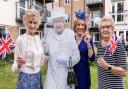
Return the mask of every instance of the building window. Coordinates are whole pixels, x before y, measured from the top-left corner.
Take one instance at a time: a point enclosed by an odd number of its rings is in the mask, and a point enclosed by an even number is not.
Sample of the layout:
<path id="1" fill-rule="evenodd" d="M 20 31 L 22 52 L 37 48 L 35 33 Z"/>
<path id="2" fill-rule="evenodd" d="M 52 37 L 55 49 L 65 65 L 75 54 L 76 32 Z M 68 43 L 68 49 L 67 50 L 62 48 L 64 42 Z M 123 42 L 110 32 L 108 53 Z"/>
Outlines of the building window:
<path id="1" fill-rule="evenodd" d="M 42 32 L 40 31 L 36 31 L 35 34 L 39 36 L 41 39 L 42 37 Z"/>
<path id="2" fill-rule="evenodd" d="M 123 16 L 124 12 L 123 14 L 124 8 L 124 2 L 119 2 L 121 3 L 117 3 L 117 22 L 122 22 L 124 18 L 124 14 Z"/>
<path id="3" fill-rule="evenodd" d="M 119 31 L 119 36 L 123 36 L 124 34 L 124 32 L 123 31 Z"/>
<path id="4" fill-rule="evenodd" d="M 0 34 L 5 34 L 6 33 L 5 26 L 0 26 Z"/>
<path id="5" fill-rule="evenodd" d="M 126 42 L 128 42 L 128 31 L 126 31 Z"/>
<path id="6" fill-rule="evenodd" d="M 20 30 L 20 35 L 24 34 L 26 31 L 26 30 L 27 29 L 23 28 L 21 29 Z"/>
<path id="7" fill-rule="evenodd" d="M 114 21 L 115 23 L 115 15 L 112 15 Z"/>
<path id="8" fill-rule="evenodd" d="M 114 4 L 116 3 L 112 4 L 112 13 L 115 13 L 115 5 Z"/>
<path id="9" fill-rule="evenodd" d="M 124 9 L 124 3 L 122 2 L 118 3 L 117 4 L 117 13 L 122 13 Z"/>
<path id="10" fill-rule="evenodd" d="M 70 21 L 70 16 L 69 14 L 65 21 L 65 23 L 69 23 Z"/>
<path id="11" fill-rule="evenodd" d="M 123 22 L 124 21 L 123 18 L 124 20 L 124 15 L 122 14 L 118 14 L 117 17 L 117 22 Z"/>
<path id="12" fill-rule="evenodd" d="M 91 34 L 91 38 L 92 37 L 95 44 L 97 45 L 97 44 L 100 40 L 100 33 L 98 32 L 92 32 Z"/>
<path id="13" fill-rule="evenodd" d="M 94 27 L 98 27 L 100 19 L 100 11 L 93 11 L 92 13 L 92 17 L 91 26 Z"/>
<path id="14" fill-rule="evenodd" d="M 100 37 L 100 34 L 99 33 L 95 33 L 95 42 L 98 42 Z"/>
<path id="15" fill-rule="evenodd" d="M 21 0 L 18 2 L 16 2 L 16 18 L 18 19 L 22 19 L 25 12 L 26 4 L 25 5 L 25 0 Z"/>
<path id="16" fill-rule="evenodd" d="M 124 22 L 124 2 L 120 1 L 122 2 L 112 2 L 112 13 L 111 11 L 112 15 L 112 16 L 115 22 Z"/>
<path id="17" fill-rule="evenodd" d="M 114 31 L 114 34 L 116 34 L 116 31 Z"/>
<path id="18" fill-rule="evenodd" d="M 70 0 L 64 0 L 64 5 L 68 5 L 70 2 Z"/>

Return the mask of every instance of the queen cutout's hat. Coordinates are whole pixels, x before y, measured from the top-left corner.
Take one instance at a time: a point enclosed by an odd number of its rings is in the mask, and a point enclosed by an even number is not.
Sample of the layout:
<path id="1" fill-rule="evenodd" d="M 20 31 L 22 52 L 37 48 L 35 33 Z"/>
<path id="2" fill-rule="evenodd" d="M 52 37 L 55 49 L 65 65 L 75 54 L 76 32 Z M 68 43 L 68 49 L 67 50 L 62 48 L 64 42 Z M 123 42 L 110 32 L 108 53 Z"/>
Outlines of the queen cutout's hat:
<path id="1" fill-rule="evenodd" d="M 65 13 L 65 9 L 61 7 L 57 8 L 55 8 L 51 10 L 51 15 L 49 19 L 52 20 L 55 18 L 62 17 L 64 17 L 64 19 L 67 19 L 68 15 Z"/>

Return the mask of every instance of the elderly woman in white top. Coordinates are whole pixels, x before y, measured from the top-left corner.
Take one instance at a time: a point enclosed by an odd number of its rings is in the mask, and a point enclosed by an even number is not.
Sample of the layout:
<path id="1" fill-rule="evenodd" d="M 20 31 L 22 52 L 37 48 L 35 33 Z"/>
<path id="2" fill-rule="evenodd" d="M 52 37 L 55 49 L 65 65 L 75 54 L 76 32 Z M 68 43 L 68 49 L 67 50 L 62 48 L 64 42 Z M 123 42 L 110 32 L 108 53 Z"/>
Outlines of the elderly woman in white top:
<path id="1" fill-rule="evenodd" d="M 35 31 L 38 29 L 41 22 L 41 18 L 39 12 L 35 10 L 30 9 L 26 11 L 24 16 L 23 18 L 23 22 L 25 26 L 26 30 L 26 32 L 25 34 L 20 36 L 17 38 L 15 51 L 14 58 L 14 62 L 12 68 L 12 70 L 13 72 L 20 71 L 17 84 L 17 89 L 43 89 L 42 84 L 41 71 L 40 73 L 41 68 L 40 67 L 43 62 L 43 58 L 44 54 L 43 47 L 42 47 L 40 38 L 36 35 L 35 36 Z"/>
<path id="2" fill-rule="evenodd" d="M 53 29 L 50 30 L 47 35 L 46 39 L 44 43 L 44 52 L 49 56 L 48 59 L 48 68 L 46 78 L 45 84 L 45 88 L 43 89 L 69 89 L 69 86 L 67 85 L 67 81 L 69 58 L 72 57 L 72 64 L 74 65 L 78 63 L 80 58 L 78 47 L 76 43 L 73 31 L 70 29 L 65 29 L 64 26 L 64 17 L 66 17 L 65 11 L 64 8 L 56 8 L 51 11 L 51 20 L 53 23 Z"/>

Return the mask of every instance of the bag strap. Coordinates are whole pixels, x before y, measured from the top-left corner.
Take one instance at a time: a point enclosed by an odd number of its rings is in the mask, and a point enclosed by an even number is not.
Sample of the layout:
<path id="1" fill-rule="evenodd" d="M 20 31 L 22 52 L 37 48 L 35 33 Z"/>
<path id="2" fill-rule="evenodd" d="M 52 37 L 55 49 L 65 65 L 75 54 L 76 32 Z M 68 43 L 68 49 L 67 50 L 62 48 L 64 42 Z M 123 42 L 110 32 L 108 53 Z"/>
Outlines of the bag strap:
<path id="1" fill-rule="evenodd" d="M 71 71 L 72 67 L 72 57 L 69 57 L 69 68 Z"/>

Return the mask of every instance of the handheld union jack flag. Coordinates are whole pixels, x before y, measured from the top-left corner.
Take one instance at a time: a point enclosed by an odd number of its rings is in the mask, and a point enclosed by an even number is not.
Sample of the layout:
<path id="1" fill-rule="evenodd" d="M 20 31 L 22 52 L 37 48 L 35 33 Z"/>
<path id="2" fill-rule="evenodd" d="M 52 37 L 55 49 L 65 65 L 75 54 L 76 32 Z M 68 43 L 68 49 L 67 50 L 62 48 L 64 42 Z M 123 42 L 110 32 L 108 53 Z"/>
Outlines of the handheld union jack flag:
<path id="1" fill-rule="evenodd" d="M 2 38 L 0 38 L 0 55 L 3 60 L 5 58 L 8 53 L 9 55 L 14 48 L 15 48 L 15 44 L 13 40 L 12 39 L 9 34 L 2 34 Z"/>
<path id="2" fill-rule="evenodd" d="M 105 55 L 108 50 L 110 52 L 110 56 L 115 52 L 117 48 L 117 44 L 120 43 L 122 43 L 122 37 L 121 36 L 117 37 L 116 35 L 113 35 L 111 40 L 109 42 L 109 46 L 105 51 L 103 57 L 103 59 Z"/>
<path id="3" fill-rule="evenodd" d="M 110 44 L 110 48 L 109 46 L 108 51 L 110 52 L 111 56 L 115 51 L 117 47 L 117 41 L 116 41 L 113 39 L 111 39 L 109 43 Z"/>
<path id="4" fill-rule="evenodd" d="M 109 46 L 108 50 L 111 54 L 112 55 L 115 51 L 117 47 L 117 44 L 122 42 L 122 40 L 121 36 L 117 37 L 118 36 L 114 35 L 113 36 L 109 43 L 110 47 Z"/>

